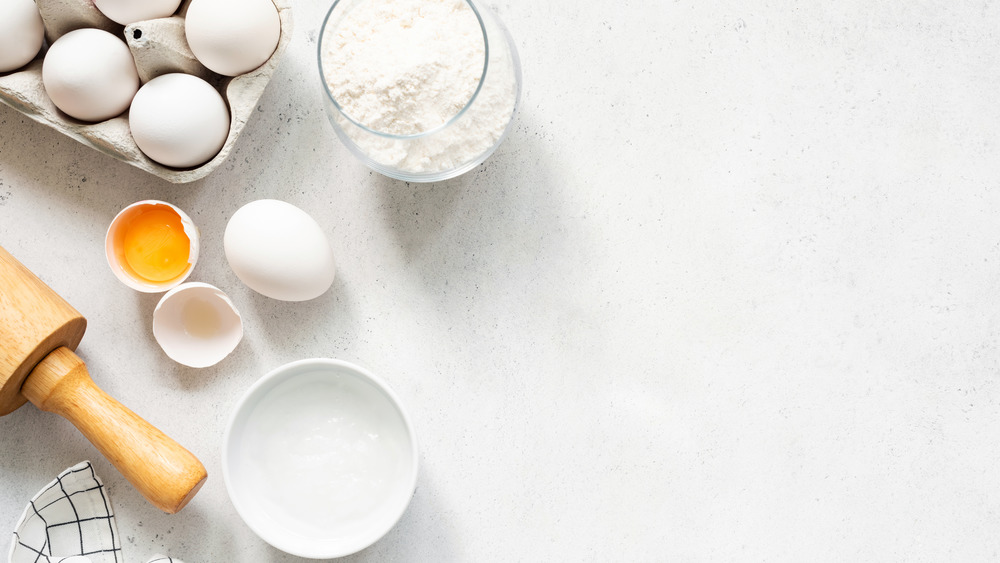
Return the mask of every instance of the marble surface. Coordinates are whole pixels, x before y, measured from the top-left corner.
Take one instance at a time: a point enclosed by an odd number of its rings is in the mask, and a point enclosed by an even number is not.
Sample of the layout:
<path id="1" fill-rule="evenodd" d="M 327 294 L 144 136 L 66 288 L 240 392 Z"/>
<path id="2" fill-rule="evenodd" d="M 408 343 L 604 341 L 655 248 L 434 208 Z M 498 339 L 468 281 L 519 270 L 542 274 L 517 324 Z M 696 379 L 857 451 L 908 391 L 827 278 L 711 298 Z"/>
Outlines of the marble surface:
<path id="1" fill-rule="evenodd" d="M 64 467 L 92 458 L 114 497 L 128 562 L 165 550 L 189 562 L 295 561 L 256 538 L 236 515 L 220 475 L 220 443 L 230 408 L 251 383 L 275 366 L 306 357 L 335 357 L 363 364 L 389 382 L 410 408 L 420 438 L 422 471 L 409 511 L 384 539 L 348 561 L 607 561 L 996 560 L 1000 549 L 1000 360 L 997 288 L 1000 283 L 1000 117 L 996 3 L 850 1 L 812 4 L 763 0 L 705 2 L 487 2 L 512 31 L 524 63 L 523 109 L 507 142 L 482 167 L 454 181 L 412 186 L 370 173 L 339 144 L 323 114 L 313 49 L 328 1 L 294 0 L 295 35 L 283 61 L 228 161 L 203 181 L 175 186 L 111 159 L 0 106 L 0 243 L 85 314 L 91 324 L 79 350 L 99 385 L 193 450 L 208 467 L 210 481 L 187 508 L 172 517 L 152 509 L 67 422 L 28 406 L 0 420 L 0 530 L 11 530 L 25 502 Z M 229 292 L 246 320 L 246 337 L 231 357 L 215 367 L 195 371 L 171 363 L 153 341 L 149 319 L 158 296 L 140 295 L 118 283 L 103 261 L 103 233 L 118 209 L 144 198 L 166 199 L 186 210 L 202 230 L 202 257 L 192 277 Z M 312 213 L 331 240 L 341 269 L 331 290 L 315 301 L 295 305 L 266 299 L 243 286 L 225 263 L 221 240 L 227 220 L 240 205 L 259 198 L 282 198 Z"/>

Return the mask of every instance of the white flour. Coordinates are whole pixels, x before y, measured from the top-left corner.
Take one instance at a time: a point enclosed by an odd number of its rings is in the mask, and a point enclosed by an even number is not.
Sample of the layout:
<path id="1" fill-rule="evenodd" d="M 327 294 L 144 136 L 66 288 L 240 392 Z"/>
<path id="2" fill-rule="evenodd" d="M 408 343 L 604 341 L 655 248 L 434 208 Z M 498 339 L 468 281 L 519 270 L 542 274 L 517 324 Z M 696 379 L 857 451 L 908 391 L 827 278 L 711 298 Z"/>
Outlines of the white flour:
<path id="1" fill-rule="evenodd" d="M 346 12 L 336 25 L 329 26 L 323 39 L 323 69 L 331 94 L 343 110 L 357 122 L 373 130 L 394 135 L 413 135 L 436 129 L 459 113 L 466 105 L 478 86 L 482 75 L 485 49 L 482 30 L 474 13 L 464 0 L 364 0 L 347 4 Z M 474 103 L 459 119 L 442 131 L 414 139 L 387 138 L 365 132 L 341 118 L 340 123 L 354 142 L 372 160 L 407 172 L 422 173 L 447 170 L 474 159 L 489 150 L 503 134 L 513 111 L 516 98 L 516 84 L 512 64 L 504 46 L 492 45 L 487 78 Z"/>

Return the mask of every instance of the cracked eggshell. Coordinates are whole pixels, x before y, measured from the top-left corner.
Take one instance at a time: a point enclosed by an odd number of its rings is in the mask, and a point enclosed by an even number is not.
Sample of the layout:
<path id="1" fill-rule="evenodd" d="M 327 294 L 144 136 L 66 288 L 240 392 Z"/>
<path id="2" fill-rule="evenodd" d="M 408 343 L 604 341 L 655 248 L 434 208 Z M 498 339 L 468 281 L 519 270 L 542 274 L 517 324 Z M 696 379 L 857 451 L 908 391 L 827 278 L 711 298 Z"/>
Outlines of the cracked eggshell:
<path id="1" fill-rule="evenodd" d="M 180 0 L 93 0 L 96 7 L 108 18 L 120 24 L 125 25 L 140 21 L 168 17 L 176 12 L 180 4 Z"/>
<path id="2" fill-rule="evenodd" d="M 176 287 L 185 281 L 192 271 L 198 260 L 201 234 L 189 216 L 179 208 L 167 202 L 155 200 L 144 200 L 129 205 L 118 213 L 110 225 L 106 234 L 105 246 L 107 262 L 116 278 L 128 287 L 144 293 L 160 293 Z M 137 217 L 144 212 L 158 207 L 163 205 L 176 213 L 180 220 L 184 232 L 190 242 L 188 266 L 182 274 L 174 279 L 162 282 L 153 282 L 140 277 L 129 265 L 125 255 L 125 240 L 129 225 Z"/>
<path id="3" fill-rule="evenodd" d="M 39 52 L 42 46 L 44 38 L 44 25 L 37 6 L 33 0 L 4 0 L 0 5 L 0 72 L 6 72 L 17 69 L 29 63 Z"/>
<path id="4" fill-rule="evenodd" d="M 235 350 L 243 335 L 242 317 L 227 295 L 216 287 L 206 283 L 190 282 L 181 285 L 167 292 L 161 299 L 154 310 L 152 325 L 154 337 L 165 353 L 176 362 L 194 368 L 203 368 L 217 364 Z"/>

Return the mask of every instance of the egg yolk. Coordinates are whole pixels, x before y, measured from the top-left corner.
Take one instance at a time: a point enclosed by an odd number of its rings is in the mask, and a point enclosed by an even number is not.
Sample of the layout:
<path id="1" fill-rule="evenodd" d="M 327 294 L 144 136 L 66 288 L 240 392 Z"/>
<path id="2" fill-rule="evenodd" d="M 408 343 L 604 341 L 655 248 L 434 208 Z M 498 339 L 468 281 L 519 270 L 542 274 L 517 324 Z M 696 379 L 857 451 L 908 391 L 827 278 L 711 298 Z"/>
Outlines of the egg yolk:
<path id="1" fill-rule="evenodd" d="M 190 239 L 184 231 L 180 216 L 171 210 L 154 208 L 142 212 L 128 223 L 123 242 L 125 258 L 128 264 L 137 275 L 151 282 L 162 282 L 171 280 L 181 275 L 187 269 L 190 252 Z"/>

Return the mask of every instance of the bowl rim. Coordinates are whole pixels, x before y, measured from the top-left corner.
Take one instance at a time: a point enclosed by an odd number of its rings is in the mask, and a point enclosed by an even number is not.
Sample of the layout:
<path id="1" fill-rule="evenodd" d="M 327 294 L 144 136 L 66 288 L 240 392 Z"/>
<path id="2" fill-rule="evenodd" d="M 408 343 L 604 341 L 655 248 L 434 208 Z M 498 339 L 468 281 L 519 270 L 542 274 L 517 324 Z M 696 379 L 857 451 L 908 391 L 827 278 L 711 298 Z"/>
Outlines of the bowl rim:
<path id="1" fill-rule="evenodd" d="M 367 132 L 383 138 L 410 140 L 414 139 L 427 138 L 446 129 L 464 116 L 469 108 L 475 103 L 481 91 L 489 71 L 490 51 L 490 45 L 486 25 L 480 12 L 473 0 L 463 0 L 470 8 L 474 14 L 482 34 L 484 50 L 484 57 L 482 69 L 475 90 L 459 111 L 439 125 L 427 130 L 411 134 L 395 134 L 373 129 L 359 122 L 344 109 L 337 101 L 330 89 L 323 62 L 324 58 L 323 48 L 327 33 L 327 27 L 335 11 L 342 2 L 351 0 L 335 0 L 325 15 L 319 30 L 316 49 L 320 80 L 322 87 L 327 99 L 341 115 L 354 125 Z"/>
<path id="2" fill-rule="evenodd" d="M 314 559 L 328 559 L 342 557 L 356 553 L 374 544 L 394 528 L 409 506 L 415 491 L 419 470 L 419 451 L 416 434 L 410 416 L 395 393 L 386 382 L 361 366 L 347 361 L 330 358 L 310 358 L 289 362 L 271 370 L 251 385 L 232 409 L 224 431 L 222 453 L 222 473 L 229 498 L 243 522 L 259 537 L 274 547 L 295 556 Z M 325 551 L 313 544 L 305 548 L 297 541 L 281 541 L 285 537 L 276 535 L 247 518 L 248 509 L 242 503 L 232 482 L 229 452 L 235 423 L 251 399 L 262 393 L 261 389 L 273 381 L 315 371 L 317 370 L 332 371 L 346 371 L 371 383 L 383 393 L 400 416 L 411 445 L 410 455 L 412 468 L 407 485 L 407 502 L 402 503 L 398 513 L 393 516 L 391 523 L 377 533 L 360 536 L 361 540 L 348 544 L 346 548 L 335 552 Z"/>
<path id="3" fill-rule="evenodd" d="M 454 167 L 434 172 L 409 172 L 374 160 L 365 153 L 337 121 L 332 112 L 342 116 L 347 115 L 335 103 L 327 85 L 322 65 L 322 53 L 317 45 L 317 55 L 320 81 L 323 89 L 324 105 L 328 119 L 337 136 L 352 155 L 367 167 L 387 177 L 409 183 L 429 183 L 450 180 L 467 173 L 485 162 L 504 142 L 512 130 L 516 119 L 521 110 L 524 89 L 521 59 L 511 32 L 499 17 L 487 7 L 480 9 L 474 4 L 479 0 L 466 0 L 474 9 L 485 29 L 484 16 L 503 35 L 510 58 L 514 79 L 515 94 L 513 107 L 503 131 L 497 140 L 480 155 Z M 437 129 L 410 136 L 394 136 L 373 131 L 376 136 L 404 141 L 410 141 L 438 131 Z M 469 103 L 455 118 L 465 113 L 475 100 L 471 98 Z M 365 126 L 359 126 L 364 131 L 370 131 Z M 347 116 L 351 124 L 357 124 Z M 325 19 L 321 30 L 327 25 Z"/>

